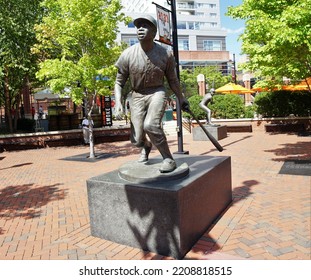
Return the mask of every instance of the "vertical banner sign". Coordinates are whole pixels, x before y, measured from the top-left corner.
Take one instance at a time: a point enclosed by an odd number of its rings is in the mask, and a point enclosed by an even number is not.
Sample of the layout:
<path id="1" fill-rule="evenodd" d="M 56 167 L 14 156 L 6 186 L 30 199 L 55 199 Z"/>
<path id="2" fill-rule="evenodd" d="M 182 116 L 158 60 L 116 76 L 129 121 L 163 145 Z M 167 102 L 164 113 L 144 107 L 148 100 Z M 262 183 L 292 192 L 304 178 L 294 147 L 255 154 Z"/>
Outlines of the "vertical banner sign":
<path id="1" fill-rule="evenodd" d="M 103 119 L 103 125 L 106 126 L 112 126 L 112 113 L 111 104 L 111 100 L 110 96 L 104 96 L 103 101 L 103 106 L 104 110 L 102 111 Z"/>
<path id="2" fill-rule="evenodd" d="M 172 45 L 171 38 L 171 32 L 170 15 L 170 11 L 167 10 L 158 5 L 156 6 L 157 16 L 158 27 L 159 37 L 159 41 L 166 44 L 171 45 Z"/>

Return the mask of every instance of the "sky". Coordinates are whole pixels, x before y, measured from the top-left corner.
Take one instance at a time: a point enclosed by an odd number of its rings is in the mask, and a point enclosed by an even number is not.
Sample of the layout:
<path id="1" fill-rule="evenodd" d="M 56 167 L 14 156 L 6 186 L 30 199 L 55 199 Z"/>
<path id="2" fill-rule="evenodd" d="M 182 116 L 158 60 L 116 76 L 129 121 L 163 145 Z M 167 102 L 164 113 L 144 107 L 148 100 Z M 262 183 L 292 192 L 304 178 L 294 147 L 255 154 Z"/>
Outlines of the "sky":
<path id="1" fill-rule="evenodd" d="M 233 59 L 233 54 L 235 54 L 235 58 L 236 62 L 242 61 L 241 60 L 241 41 L 237 41 L 239 36 L 243 31 L 244 27 L 244 21 L 242 20 L 236 20 L 229 17 L 225 15 L 228 6 L 237 6 L 242 4 L 243 0 L 220 0 L 221 23 L 222 29 L 225 29 L 227 32 L 226 43 L 227 41 L 227 48 L 226 48 L 230 53 L 230 58 Z"/>

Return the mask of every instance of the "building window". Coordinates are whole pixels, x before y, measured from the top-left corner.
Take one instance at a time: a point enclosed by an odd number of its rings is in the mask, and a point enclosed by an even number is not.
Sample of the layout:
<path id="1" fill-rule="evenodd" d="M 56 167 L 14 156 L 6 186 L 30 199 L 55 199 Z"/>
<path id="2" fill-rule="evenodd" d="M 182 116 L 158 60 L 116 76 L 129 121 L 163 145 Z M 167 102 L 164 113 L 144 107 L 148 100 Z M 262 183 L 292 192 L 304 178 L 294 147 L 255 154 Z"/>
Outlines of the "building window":
<path id="1" fill-rule="evenodd" d="M 194 22 L 191 21 L 187 22 L 178 22 L 177 24 L 177 28 L 179 29 L 196 30 L 207 30 L 211 28 L 212 27 L 217 27 L 217 22 Z"/>
<path id="2" fill-rule="evenodd" d="M 205 13 L 203 12 L 197 12 L 196 14 L 197 16 L 201 16 L 201 17 L 205 16 Z"/>
<path id="3" fill-rule="evenodd" d="M 197 3 L 197 8 L 204 8 L 208 7 L 208 4 L 204 3 Z"/>
<path id="4" fill-rule="evenodd" d="M 194 30 L 195 28 L 194 22 L 188 22 L 188 29 L 190 30 Z"/>
<path id="5" fill-rule="evenodd" d="M 221 51 L 221 41 L 205 40 L 203 42 L 203 50 L 206 51 Z"/>
<path id="6" fill-rule="evenodd" d="M 128 24 L 128 28 L 135 28 L 135 26 L 133 22 L 131 22 Z"/>
<path id="7" fill-rule="evenodd" d="M 200 22 L 200 28 L 198 29 L 203 30 L 207 30 L 210 26 L 210 24 L 206 22 Z"/>
<path id="8" fill-rule="evenodd" d="M 204 8 L 207 9 L 205 8 L 215 9 L 217 5 L 215 4 L 201 3 L 197 3 L 197 8 Z"/>
<path id="9" fill-rule="evenodd" d="M 177 29 L 187 29 L 186 24 L 186 22 L 178 22 L 177 25 Z"/>
<path id="10" fill-rule="evenodd" d="M 181 50 L 189 50 L 189 40 L 187 39 L 181 39 L 179 40 L 178 41 L 178 49 Z"/>
<path id="11" fill-rule="evenodd" d="M 217 27 L 217 23 L 215 22 L 203 22 L 201 23 L 200 24 L 200 29 L 203 30 L 207 30 L 214 27 Z"/>
<path id="12" fill-rule="evenodd" d="M 187 29 L 191 30 L 195 30 L 199 27 L 197 27 L 197 23 L 195 22 L 187 22 L 188 29 L 187 27 Z"/>
<path id="13" fill-rule="evenodd" d="M 129 46 L 131 46 L 139 42 L 140 41 L 136 38 L 130 38 L 128 42 Z"/>

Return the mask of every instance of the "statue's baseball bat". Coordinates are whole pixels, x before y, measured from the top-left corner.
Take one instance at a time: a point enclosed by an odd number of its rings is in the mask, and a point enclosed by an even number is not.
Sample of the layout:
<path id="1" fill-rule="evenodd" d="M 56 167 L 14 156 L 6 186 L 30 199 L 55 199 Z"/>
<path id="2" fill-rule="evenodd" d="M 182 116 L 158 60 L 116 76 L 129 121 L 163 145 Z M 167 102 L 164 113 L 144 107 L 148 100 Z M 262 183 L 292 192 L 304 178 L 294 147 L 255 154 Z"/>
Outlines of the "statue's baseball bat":
<path id="1" fill-rule="evenodd" d="M 185 111 L 189 113 L 192 117 L 199 125 L 210 140 L 213 144 L 218 150 L 220 152 L 224 151 L 223 150 L 223 148 L 219 143 L 206 129 L 199 121 L 195 116 L 191 110 L 187 108 Z"/>

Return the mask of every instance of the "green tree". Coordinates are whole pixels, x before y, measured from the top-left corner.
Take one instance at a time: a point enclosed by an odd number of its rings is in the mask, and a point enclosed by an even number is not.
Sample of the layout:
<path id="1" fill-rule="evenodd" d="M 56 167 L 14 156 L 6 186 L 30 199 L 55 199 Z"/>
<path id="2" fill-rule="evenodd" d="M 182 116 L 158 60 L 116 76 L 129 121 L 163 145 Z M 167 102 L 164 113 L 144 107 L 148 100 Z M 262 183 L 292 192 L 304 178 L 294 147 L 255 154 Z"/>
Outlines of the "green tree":
<path id="1" fill-rule="evenodd" d="M 205 81 L 208 86 L 208 89 L 214 88 L 215 89 L 229 82 L 230 78 L 231 77 L 225 76 L 223 76 L 221 72 L 217 66 L 208 66 L 204 67 L 195 67 L 193 70 L 185 69 L 180 72 L 180 77 L 181 85 L 185 94 L 188 96 L 196 95 L 198 93 L 198 89 L 197 76 L 202 73 L 205 77 Z"/>
<path id="2" fill-rule="evenodd" d="M 34 25 L 40 21 L 41 15 L 40 0 L 25 1 L 21 0 L 0 0 L 0 67 L 1 99 L 4 104 L 7 124 L 10 132 L 13 132 L 17 125 L 17 118 L 18 110 L 21 98 L 21 88 L 33 78 L 36 70 L 36 56 L 31 53 L 31 48 L 35 41 Z M 15 124 L 12 123 L 12 118 L 11 109 L 15 109 Z"/>
<path id="3" fill-rule="evenodd" d="M 66 87 L 70 89 L 69 95 L 76 104 L 80 104 L 84 101 L 87 103 L 86 110 L 89 121 L 92 123 L 91 114 L 97 95 L 110 95 L 111 89 L 114 83 L 116 71 L 114 64 L 120 53 L 120 46 L 115 45 L 115 42 L 118 30 L 117 26 L 118 22 L 128 20 L 120 11 L 121 5 L 119 0 L 90 0 L 86 1 L 76 0 L 44 0 L 42 4 L 46 13 L 41 24 L 36 27 L 37 37 L 39 44 L 34 48 L 34 52 L 40 53 L 43 60 L 40 64 L 40 69 L 37 74 L 38 78 L 46 81 L 47 85 L 51 88 L 53 92 L 61 93 Z M 93 130 L 92 124 L 90 127 L 90 158 L 95 157 L 94 151 Z"/>
<path id="4" fill-rule="evenodd" d="M 245 30 L 240 38 L 242 41 L 242 53 L 249 55 L 249 61 L 242 67 L 255 73 L 259 76 L 264 77 L 268 80 L 273 80 L 275 84 L 282 82 L 282 77 L 288 77 L 297 81 L 311 76 L 311 0 L 278 0 L 274 1 L 268 0 L 244 0 L 241 6 L 234 7 L 230 7 L 227 14 L 235 19 L 245 19 Z M 261 83 L 262 87 L 265 84 Z"/>

